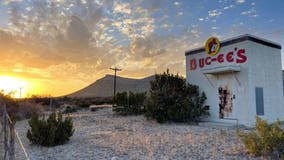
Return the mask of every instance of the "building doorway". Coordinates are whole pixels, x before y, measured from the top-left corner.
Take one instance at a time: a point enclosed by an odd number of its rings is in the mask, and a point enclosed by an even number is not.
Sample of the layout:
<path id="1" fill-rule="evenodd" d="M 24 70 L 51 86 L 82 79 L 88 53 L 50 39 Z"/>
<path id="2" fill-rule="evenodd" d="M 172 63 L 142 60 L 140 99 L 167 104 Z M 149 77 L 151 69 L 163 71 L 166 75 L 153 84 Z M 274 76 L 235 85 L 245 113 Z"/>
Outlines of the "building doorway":
<path id="1" fill-rule="evenodd" d="M 227 86 L 221 86 L 219 87 L 218 88 L 219 105 L 219 118 L 222 119 L 231 117 L 232 112 L 233 108 L 233 98 L 232 89 Z"/>

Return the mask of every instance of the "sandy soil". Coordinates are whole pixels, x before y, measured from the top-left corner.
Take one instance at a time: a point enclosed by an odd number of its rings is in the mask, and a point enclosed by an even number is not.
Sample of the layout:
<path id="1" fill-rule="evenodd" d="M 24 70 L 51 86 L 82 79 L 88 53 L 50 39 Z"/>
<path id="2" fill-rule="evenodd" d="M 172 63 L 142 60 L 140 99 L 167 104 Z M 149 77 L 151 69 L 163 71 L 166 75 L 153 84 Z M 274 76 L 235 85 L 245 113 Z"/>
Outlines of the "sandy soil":
<path id="1" fill-rule="evenodd" d="M 116 159 L 139 159 L 143 160 L 158 159 L 182 159 L 187 160 L 192 159 L 196 160 L 200 159 L 214 159 L 219 160 L 226 159 L 257 159 L 246 154 L 244 147 L 236 135 L 236 130 L 232 128 L 219 128 L 200 126 L 195 126 L 183 124 L 159 124 L 153 121 L 147 120 L 142 116 L 131 116 L 123 117 L 112 114 L 111 108 L 105 108 L 95 112 L 83 111 L 72 115 L 76 131 L 68 143 L 63 145 L 49 148 L 35 145 L 31 145 L 26 137 L 27 127 L 28 129 L 27 121 L 21 121 L 16 124 L 16 127 L 31 159 L 34 160 L 61 160 L 66 159 L 70 160 L 109 159 L 107 160 Z M 17 144 L 16 148 L 17 152 L 16 159 L 24 159 L 23 153 Z"/>

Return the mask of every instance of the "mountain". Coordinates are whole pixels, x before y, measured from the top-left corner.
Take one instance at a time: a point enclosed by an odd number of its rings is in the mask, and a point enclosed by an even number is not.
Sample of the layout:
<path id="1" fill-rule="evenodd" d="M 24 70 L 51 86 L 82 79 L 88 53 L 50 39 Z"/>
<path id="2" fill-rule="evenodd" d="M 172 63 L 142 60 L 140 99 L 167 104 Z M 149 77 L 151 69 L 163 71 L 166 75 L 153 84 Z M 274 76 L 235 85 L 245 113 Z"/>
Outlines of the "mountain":
<path id="1" fill-rule="evenodd" d="M 87 98 L 90 97 L 109 97 L 113 96 L 114 80 L 114 76 L 112 75 L 106 75 L 106 76 L 98 80 L 86 87 L 82 89 L 68 95 L 66 96 L 69 97 Z M 126 78 L 117 76 L 116 83 L 116 92 L 132 91 L 133 92 L 145 92 L 149 90 L 150 88 L 150 81 L 154 79 L 154 76 L 150 76 L 142 79 L 138 79 Z"/>

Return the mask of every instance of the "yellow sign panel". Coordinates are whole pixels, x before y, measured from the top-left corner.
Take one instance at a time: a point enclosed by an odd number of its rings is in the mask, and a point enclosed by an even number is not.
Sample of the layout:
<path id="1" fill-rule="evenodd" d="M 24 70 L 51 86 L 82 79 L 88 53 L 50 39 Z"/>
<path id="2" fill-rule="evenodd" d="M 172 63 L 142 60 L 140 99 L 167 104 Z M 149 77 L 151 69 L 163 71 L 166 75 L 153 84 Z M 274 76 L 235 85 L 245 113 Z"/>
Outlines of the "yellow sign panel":
<path id="1" fill-rule="evenodd" d="M 218 38 L 214 37 L 210 37 L 206 42 L 205 46 L 205 50 L 208 55 L 213 56 L 217 54 L 219 52 L 220 48 L 220 40 L 219 42 Z"/>

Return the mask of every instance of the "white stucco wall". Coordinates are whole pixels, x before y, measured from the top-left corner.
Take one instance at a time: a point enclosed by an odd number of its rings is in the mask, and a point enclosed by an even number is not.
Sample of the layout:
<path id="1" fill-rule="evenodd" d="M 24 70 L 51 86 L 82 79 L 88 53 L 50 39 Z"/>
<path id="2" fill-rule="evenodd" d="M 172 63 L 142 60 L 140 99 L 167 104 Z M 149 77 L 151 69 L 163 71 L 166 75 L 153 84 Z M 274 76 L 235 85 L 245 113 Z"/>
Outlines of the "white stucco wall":
<path id="1" fill-rule="evenodd" d="M 261 117 L 270 121 L 271 122 L 277 119 L 284 120 L 283 93 L 283 85 L 281 63 L 281 50 L 247 40 L 245 41 L 239 42 L 222 47 L 217 55 L 213 56 L 212 58 L 216 57 L 220 54 L 226 54 L 231 51 L 234 51 L 234 59 L 237 58 L 236 53 L 239 49 L 245 49 L 245 54 L 247 58 L 247 61 L 243 63 L 236 63 L 236 61 L 230 63 L 226 61 L 222 63 L 212 63 L 209 65 L 202 68 L 198 67 L 194 70 L 190 70 L 190 59 L 198 59 L 209 56 L 204 52 L 200 52 L 195 54 L 190 54 L 186 56 L 186 75 L 188 83 L 198 85 L 202 91 L 204 91 L 207 97 L 206 104 L 210 106 L 210 116 L 208 120 L 213 121 L 223 121 L 235 123 L 237 122 L 234 120 L 219 119 L 219 105 L 218 90 L 219 86 L 228 86 L 234 96 L 232 112 L 227 118 L 238 119 L 239 123 L 244 125 L 251 126 L 255 123 L 256 110 L 255 87 L 263 87 L 264 99 L 264 116 Z M 240 66 L 240 72 L 215 74 L 206 76 L 201 72 L 207 69 L 219 67 L 223 67 L 226 66 Z"/>
<path id="2" fill-rule="evenodd" d="M 284 120 L 283 92 L 283 84 L 281 58 L 281 50 L 260 44 L 254 42 L 248 41 L 248 50 L 250 54 L 248 55 L 249 69 L 248 75 L 249 83 L 248 81 L 249 101 L 249 106 L 251 106 L 249 111 L 252 116 L 251 116 L 249 124 L 251 125 L 255 123 L 255 118 L 256 112 L 255 105 L 256 107 L 255 94 L 255 87 L 263 87 L 264 101 L 264 115 L 259 117 L 266 119 L 270 122 L 276 121 L 277 119 Z"/>

